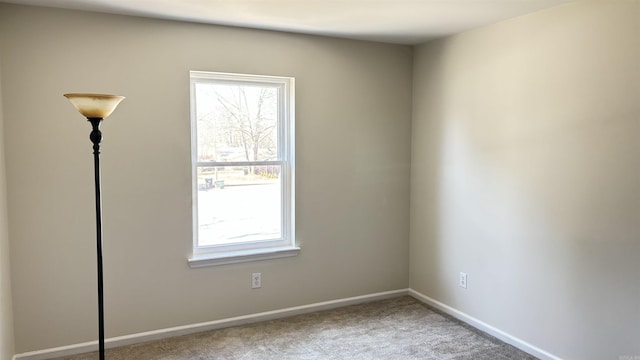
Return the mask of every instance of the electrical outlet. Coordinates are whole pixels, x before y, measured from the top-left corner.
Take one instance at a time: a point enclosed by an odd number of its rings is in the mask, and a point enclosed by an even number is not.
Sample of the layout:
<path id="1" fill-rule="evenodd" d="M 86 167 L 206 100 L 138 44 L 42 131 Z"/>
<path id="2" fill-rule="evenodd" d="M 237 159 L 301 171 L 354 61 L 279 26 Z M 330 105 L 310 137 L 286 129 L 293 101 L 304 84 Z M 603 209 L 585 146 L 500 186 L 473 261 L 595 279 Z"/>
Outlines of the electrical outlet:
<path id="1" fill-rule="evenodd" d="M 252 273 L 251 284 L 252 289 L 254 289 L 261 288 L 261 273 Z"/>
<path id="2" fill-rule="evenodd" d="M 460 272 L 459 275 L 459 286 L 465 289 L 467 288 L 467 274 L 463 272 Z"/>

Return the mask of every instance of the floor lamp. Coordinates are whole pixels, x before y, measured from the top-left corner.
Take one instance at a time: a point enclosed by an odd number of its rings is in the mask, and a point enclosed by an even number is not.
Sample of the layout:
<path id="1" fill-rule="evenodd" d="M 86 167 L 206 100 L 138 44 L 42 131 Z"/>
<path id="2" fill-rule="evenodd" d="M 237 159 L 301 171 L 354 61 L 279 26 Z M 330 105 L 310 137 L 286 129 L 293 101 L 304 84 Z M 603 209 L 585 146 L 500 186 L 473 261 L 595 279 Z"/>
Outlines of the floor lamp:
<path id="1" fill-rule="evenodd" d="M 104 335 L 104 314 L 103 291 L 102 237 L 102 228 L 100 170 L 99 158 L 100 150 L 100 143 L 102 139 L 102 133 L 99 128 L 102 121 L 110 115 L 124 98 L 124 96 L 96 94 L 75 94 L 63 94 L 73 105 L 92 125 L 92 130 L 90 134 L 90 139 L 93 144 L 94 166 L 95 194 L 96 218 L 97 260 L 98 292 L 99 344 L 99 359 L 104 360 L 105 356 Z"/>

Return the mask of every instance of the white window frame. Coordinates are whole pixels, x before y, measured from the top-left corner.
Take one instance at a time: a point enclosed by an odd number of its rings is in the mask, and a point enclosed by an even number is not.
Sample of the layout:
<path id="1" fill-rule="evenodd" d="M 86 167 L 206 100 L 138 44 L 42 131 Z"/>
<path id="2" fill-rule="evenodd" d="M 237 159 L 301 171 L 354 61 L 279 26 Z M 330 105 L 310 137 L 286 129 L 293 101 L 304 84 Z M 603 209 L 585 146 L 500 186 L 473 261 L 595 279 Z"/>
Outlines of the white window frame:
<path id="1" fill-rule="evenodd" d="M 298 255 L 300 248 L 296 246 L 295 235 L 295 214 L 294 210 L 295 194 L 294 137 L 295 133 L 294 122 L 294 77 L 288 77 L 198 71 L 190 71 L 191 141 L 193 238 L 192 253 L 188 260 L 189 266 L 193 268 L 199 267 L 294 256 Z M 235 165 L 281 165 L 281 192 L 282 230 L 280 239 L 248 242 L 219 245 L 199 246 L 198 237 L 198 188 L 197 171 L 198 167 L 219 166 L 232 166 Z M 219 162 L 214 161 L 204 162 L 198 161 L 197 142 L 196 83 L 208 83 L 238 85 L 265 85 L 278 88 L 278 153 L 277 160 L 271 161 Z"/>

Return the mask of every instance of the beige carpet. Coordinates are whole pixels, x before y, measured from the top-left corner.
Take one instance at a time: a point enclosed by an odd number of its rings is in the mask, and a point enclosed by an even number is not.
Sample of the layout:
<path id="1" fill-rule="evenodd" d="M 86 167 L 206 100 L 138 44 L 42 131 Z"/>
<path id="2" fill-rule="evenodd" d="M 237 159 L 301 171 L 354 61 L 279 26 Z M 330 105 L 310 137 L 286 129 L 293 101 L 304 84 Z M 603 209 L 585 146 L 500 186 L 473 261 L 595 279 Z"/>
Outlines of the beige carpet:
<path id="1" fill-rule="evenodd" d="M 407 296 L 259 323 L 201 333 L 152 342 L 111 349 L 107 349 L 106 360 L 134 359 L 139 360 L 209 359 L 250 360 L 346 359 L 353 360 L 383 359 L 387 360 L 402 359 L 500 360 L 505 359 L 534 359 L 536 358 L 424 305 L 413 298 Z M 98 359 L 97 352 L 61 358 L 68 360 L 81 360 Z"/>

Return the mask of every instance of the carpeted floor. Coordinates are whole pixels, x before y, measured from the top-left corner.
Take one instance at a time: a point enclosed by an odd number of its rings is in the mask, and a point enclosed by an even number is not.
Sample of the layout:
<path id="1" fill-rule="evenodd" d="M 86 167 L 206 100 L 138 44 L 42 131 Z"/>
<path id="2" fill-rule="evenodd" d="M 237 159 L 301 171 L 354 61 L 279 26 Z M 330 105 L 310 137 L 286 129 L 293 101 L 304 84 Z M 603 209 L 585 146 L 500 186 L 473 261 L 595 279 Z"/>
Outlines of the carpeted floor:
<path id="1" fill-rule="evenodd" d="M 411 297 L 405 296 L 397 298 L 237 327 L 217 330 L 107 350 L 106 355 L 107 360 L 177 360 L 181 359 L 282 360 L 330 359 L 334 360 L 407 359 L 488 360 L 521 359 L 534 359 L 536 358 L 435 310 L 428 307 Z M 96 352 L 61 358 L 67 360 L 90 360 L 99 358 Z"/>

